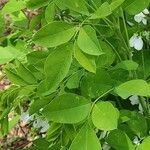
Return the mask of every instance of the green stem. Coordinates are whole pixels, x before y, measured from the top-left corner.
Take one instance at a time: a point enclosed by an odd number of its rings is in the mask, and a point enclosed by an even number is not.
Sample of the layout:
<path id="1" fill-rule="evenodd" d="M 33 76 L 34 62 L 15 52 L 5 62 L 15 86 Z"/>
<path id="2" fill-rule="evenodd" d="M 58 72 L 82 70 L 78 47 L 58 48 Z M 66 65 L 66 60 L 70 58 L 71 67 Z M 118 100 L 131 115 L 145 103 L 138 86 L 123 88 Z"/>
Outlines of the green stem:
<path id="1" fill-rule="evenodd" d="M 150 116 L 146 105 L 145 100 L 143 97 L 139 97 L 139 101 L 143 109 L 145 115 L 149 118 Z"/>
<path id="2" fill-rule="evenodd" d="M 96 103 L 103 97 L 109 93 L 113 90 L 115 89 L 113 88 L 110 89 L 98 97 L 92 104 L 91 109 L 88 116 L 86 117 L 89 118 Z"/>
<path id="3" fill-rule="evenodd" d="M 142 56 L 141 54 L 142 58 L 142 62 L 143 70 L 144 79 L 146 79 L 145 68 L 144 55 L 143 50 L 142 52 Z"/>
<path id="4" fill-rule="evenodd" d="M 116 95 L 116 102 L 117 102 L 120 109 L 122 109 L 122 106 L 118 97 Z"/>
<path id="5" fill-rule="evenodd" d="M 129 44 L 129 36 L 126 23 L 124 13 L 122 7 L 121 10 L 123 22 L 124 27 L 126 36 L 126 40 L 125 44 L 127 45 L 126 47 L 128 51 L 129 55 L 129 59 L 132 60 L 132 56 Z M 126 43 L 127 41 L 127 44 Z"/>
<path id="6" fill-rule="evenodd" d="M 121 7 L 122 16 L 124 28 L 125 29 L 126 39 L 129 47 L 129 37 L 126 23 L 124 13 L 122 8 Z"/>
<path id="7" fill-rule="evenodd" d="M 118 52 L 110 42 L 106 39 L 104 39 L 112 48 L 118 58 L 121 63 L 122 59 L 119 53 Z"/>
<path id="8" fill-rule="evenodd" d="M 110 27 L 110 25 L 108 26 L 109 25 L 100 24 L 96 23 L 98 24 L 94 23 L 86 22 L 83 24 L 87 25 L 91 25 L 103 27 Z M 111 26 L 111 28 L 114 28 L 114 26 Z"/>
<path id="9" fill-rule="evenodd" d="M 123 37 L 122 35 L 122 37 L 126 46 L 127 50 L 129 54 L 129 60 L 132 60 L 132 54 L 131 49 L 129 43 L 129 36 L 127 28 L 127 26 L 124 13 L 122 7 L 121 10 L 122 16 L 124 28 L 126 36 L 126 43 Z M 137 78 L 137 75 L 136 71 L 129 71 L 129 73 L 132 79 L 133 78 Z"/>
<path id="10" fill-rule="evenodd" d="M 85 1 L 86 5 L 91 8 L 95 13 L 96 9 L 90 5 L 87 1 Z"/>
<path id="11" fill-rule="evenodd" d="M 109 93 L 113 90 L 115 89 L 113 88 L 110 89 L 98 97 L 93 103 L 91 109 L 91 113 L 96 103 L 103 97 Z"/>
<path id="12" fill-rule="evenodd" d="M 91 2 L 95 8 L 95 9 L 99 9 L 98 8 L 94 1 L 92 0 L 91 1 Z"/>
<path id="13" fill-rule="evenodd" d="M 122 58 L 121 57 L 112 44 L 105 38 L 104 39 L 111 47 L 115 53 L 119 60 L 120 61 L 122 61 Z M 95 30 L 97 31 L 100 36 L 101 36 L 101 34 L 97 28 L 93 25 L 92 25 Z"/>

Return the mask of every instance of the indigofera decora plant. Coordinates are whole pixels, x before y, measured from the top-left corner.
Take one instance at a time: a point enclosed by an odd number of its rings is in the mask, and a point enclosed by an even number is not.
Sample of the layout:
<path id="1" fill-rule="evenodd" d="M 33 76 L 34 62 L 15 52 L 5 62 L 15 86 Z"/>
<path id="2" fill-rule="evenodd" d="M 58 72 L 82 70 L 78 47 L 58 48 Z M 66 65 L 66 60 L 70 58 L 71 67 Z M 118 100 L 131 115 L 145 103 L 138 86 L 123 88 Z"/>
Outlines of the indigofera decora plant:
<path id="1" fill-rule="evenodd" d="M 41 142 L 44 146 L 43 150 L 128 150 L 150 150 L 150 57 L 150 0 L 10 0 L 0 11 L 0 64 L 2 69 L 1 82 L 6 79 L 11 83 L 0 92 L 0 136 L 2 137 L 8 134 L 13 122 L 23 121 L 31 124 L 32 127 L 37 129 L 37 135 L 41 134 L 42 136 L 38 138 L 31 149 L 41 150 Z M 16 116 L 10 120 L 8 115 L 13 112 Z"/>

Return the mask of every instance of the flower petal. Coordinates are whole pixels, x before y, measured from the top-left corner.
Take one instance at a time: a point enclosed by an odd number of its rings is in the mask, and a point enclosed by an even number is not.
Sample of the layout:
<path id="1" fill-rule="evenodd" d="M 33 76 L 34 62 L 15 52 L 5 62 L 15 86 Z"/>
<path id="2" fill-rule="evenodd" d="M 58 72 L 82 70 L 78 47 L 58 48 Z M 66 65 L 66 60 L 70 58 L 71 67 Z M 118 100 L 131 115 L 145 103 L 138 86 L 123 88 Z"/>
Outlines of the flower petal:
<path id="1" fill-rule="evenodd" d="M 142 50 L 144 42 L 143 44 L 143 41 L 141 37 L 139 37 L 135 39 L 134 42 L 134 48 L 137 50 Z"/>
<path id="2" fill-rule="evenodd" d="M 147 25 L 147 21 L 144 17 L 142 20 L 142 21 L 144 25 Z"/>
<path id="3" fill-rule="evenodd" d="M 143 12 L 143 13 L 147 15 L 148 13 L 149 15 L 149 10 L 148 9 L 144 9 Z"/>
<path id="4" fill-rule="evenodd" d="M 29 121 L 30 121 L 31 117 L 28 112 L 23 112 L 21 115 L 20 120 L 26 123 Z"/>
<path id="5" fill-rule="evenodd" d="M 129 98 L 129 99 L 132 105 L 136 105 L 139 104 L 139 99 L 137 95 L 134 95 Z"/>
<path id="6" fill-rule="evenodd" d="M 143 17 L 136 15 L 135 14 L 134 19 L 135 21 L 139 23 L 142 21 Z"/>
<path id="7" fill-rule="evenodd" d="M 135 34 L 130 38 L 129 43 L 130 47 L 134 47 L 134 43 L 136 43 L 134 41 L 136 40 L 138 35 L 136 34 Z"/>
<path id="8" fill-rule="evenodd" d="M 139 23 L 140 23 L 145 16 L 142 12 L 134 16 L 134 20 Z"/>

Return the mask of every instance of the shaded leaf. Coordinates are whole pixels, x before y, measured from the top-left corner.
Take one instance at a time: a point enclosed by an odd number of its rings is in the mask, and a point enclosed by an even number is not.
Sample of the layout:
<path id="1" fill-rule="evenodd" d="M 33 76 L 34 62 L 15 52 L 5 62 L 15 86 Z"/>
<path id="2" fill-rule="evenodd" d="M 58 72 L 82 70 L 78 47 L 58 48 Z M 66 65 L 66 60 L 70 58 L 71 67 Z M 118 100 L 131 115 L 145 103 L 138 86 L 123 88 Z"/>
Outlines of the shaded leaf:
<path id="1" fill-rule="evenodd" d="M 134 150 L 134 146 L 133 146 L 132 142 L 126 134 L 127 133 L 125 133 L 122 131 L 117 129 L 112 131 L 111 131 L 107 138 L 107 140 L 108 144 L 114 148 L 114 149 L 119 150 Z"/>
<path id="2" fill-rule="evenodd" d="M 95 133 L 93 129 L 87 124 L 83 126 L 73 141 L 69 149 L 70 150 L 92 150 L 90 149 L 96 150 L 100 150 L 102 149 L 100 143 L 100 142 Z"/>
<path id="3" fill-rule="evenodd" d="M 131 60 L 124 60 L 126 61 L 122 61 L 116 65 L 113 69 L 122 69 L 130 71 L 131 70 L 137 70 L 138 66 L 139 65 L 135 62 Z"/>
<path id="4" fill-rule="evenodd" d="M 111 14 L 112 12 L 110 6 L 111 5 L 107 2 L 105 2 L 96 10 L 95 14 L 94 12 L 90 18 L 91 19 L 97 19 L 104 18 Z"/>
<path id="5" fill-rule="evenodd" d="M 46 5 L 53 0 L 28 0 L 26 4 L 27 8 L 34 9 L 36 9 L 42 7 Z"/>
<path id="6" fill-rule="evenodd" d="M 89 100 L 88 100 L 81 96 L 79 96 L 75 94 L 71 94 L 67 93 L 69 94 L 64 94 L 54 99 L 50 104 L 46 106 L 42 112 L 42 113 L 49 121 L 53 121 L 59 123 L 77 123 L 85 119 L 87 116 L 90 110 L 91 105 Z"/>
<path id="7" fill-rule="evenodd" d="M 86 4 L 86 0 L 59 0 L 57 1 L 61 4 L 60 5 L 67 7 L 65 8 L 69 8 L 69 9 L 74 11 L 85 15 L 89 15 L 88 8 L 87 10 Z"/>
<path id="8" fill-rule="evenodd" d="M 68 72 L 72 62 L 72 45 L 68 45 L 66 46 L 58 47 L 57 49 L 48 56 L 45 62 L 44 68 L 45 72 L 46 79 L 42 81 L 39 85 L 38 89 L 38 93 L 45 95 L 52 94 L 50 93 L 54 92 L 60 83 L 66 76 Z"/>
<path id="9" fill-rule="evenodd" d="M 74 55 L 77 60 L 80 64 L 84 68 L 90 72 L 96 73 L 96 66 L 94 57 L 87 54 L 83 53 L 77 45 L 78 44 L 75 44 L 74 49 Z"/>

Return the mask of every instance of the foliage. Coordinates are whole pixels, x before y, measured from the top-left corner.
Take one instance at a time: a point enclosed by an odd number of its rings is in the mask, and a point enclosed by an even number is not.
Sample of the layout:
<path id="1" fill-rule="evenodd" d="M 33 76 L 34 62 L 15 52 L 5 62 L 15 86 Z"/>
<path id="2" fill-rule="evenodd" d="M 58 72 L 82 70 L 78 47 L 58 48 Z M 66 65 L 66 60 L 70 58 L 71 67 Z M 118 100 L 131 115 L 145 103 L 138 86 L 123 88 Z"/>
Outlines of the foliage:
<path id="1" fill-rule="evenodd" d="M 13 110 L 17 115 L 17 122 L 19 117 L 25 111 L 30 115 L 42 118 L 48 122 L 48 130 L 46 131 L 43 124 L 39 126 L 46 136 L 33 141 L 33 147 L 28 148 L 32 150 L 93 150 L 109 149 L 122 150 L 149 150 L 150 140 L 150 105 L 149 101 L 150 93 L 150 71 L 149 67 L 150 63 L 150 25 L 149 0 L 10 0 L 3 8 L 0 13 L 0 63 L 3 67 L 3 74 L 12 82 L 9 88 L 0 92 L 0 118 L 1 136 L 7 135 L 12 125 L 8 116 Z M 27 105 L 27 110 L 24 110 L 24 105 Z M 32 126 L 38 126 L 31 121 Z"/>

